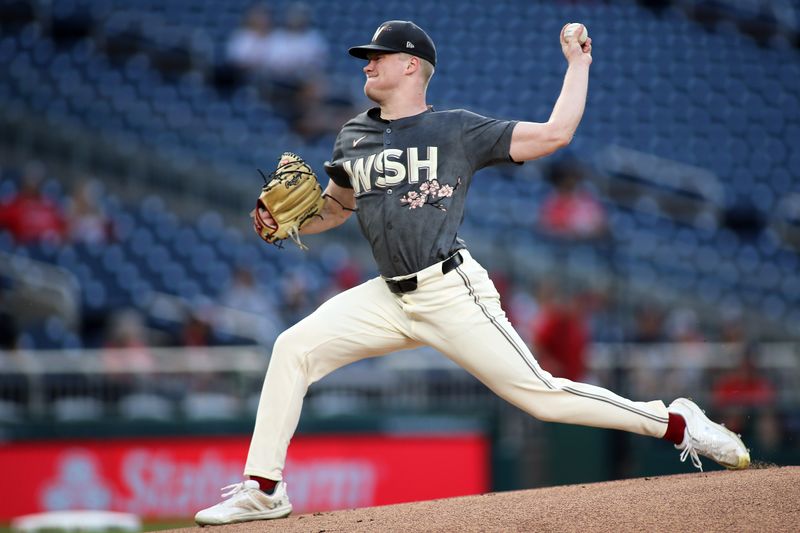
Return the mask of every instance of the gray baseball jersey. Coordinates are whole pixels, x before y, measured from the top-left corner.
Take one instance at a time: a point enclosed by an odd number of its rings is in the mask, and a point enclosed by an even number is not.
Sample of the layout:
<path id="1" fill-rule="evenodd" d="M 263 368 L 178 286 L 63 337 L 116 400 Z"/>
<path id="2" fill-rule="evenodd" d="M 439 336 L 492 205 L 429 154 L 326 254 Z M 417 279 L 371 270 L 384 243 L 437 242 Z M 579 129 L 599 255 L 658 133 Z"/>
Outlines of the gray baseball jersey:
<path id="1" fill-rule="evenodd" d="M 512 161 L 509 154 L 512 132 L 517 122 L 492 119 L 464 110 L 440 111 L 429 110 L 414 116 L 388 121 L 380 118 L 380 108 L 374 108 L 357 116 L 345 124 L 337 137 L 331 161 L 325 163 L 325 170 L 337 185 L 354 190 L 360 227 L 371 246 L 380 274 L 388 278 L 412 274 L 446 258 L 465 245 L 456 235 L 463 218 L 466 196 L 473 174 L 485 166 Z"/>

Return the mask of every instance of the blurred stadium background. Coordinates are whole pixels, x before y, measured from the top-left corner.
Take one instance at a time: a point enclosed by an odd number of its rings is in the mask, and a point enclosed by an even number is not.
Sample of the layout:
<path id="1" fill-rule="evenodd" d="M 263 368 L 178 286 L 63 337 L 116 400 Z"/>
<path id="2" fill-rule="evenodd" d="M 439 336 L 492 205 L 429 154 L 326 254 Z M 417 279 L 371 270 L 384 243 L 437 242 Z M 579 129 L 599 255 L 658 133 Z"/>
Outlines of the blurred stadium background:
<path id="1" fill-rule="evenodd" d="M 387 19 L 412 19 L 430 32 L 441 59 L 428 98 L 439 109 L 464 107 L 498 118 L 546 121 L 560 87 L 565 66 L 556 36 L 564 22 L 581 21 L 588 26 L 595 48 L 586 116 L 570 148 L 560 155 L 519 167 L 484 170 L 474 180 L 462 236 L 496 281 L 511 319 L 548 369 L 641 399 L 691 396 L 743 434 L 757 462 L 800 463 L 800 4 L 793 0 L 399 2 L 272 1 L 253 11 L 250 0 L 2 0 L 0 10 L 0 459 L 3 471 L 0 523 L 31 512 L 80 509 L 127 511 L 151 520 L 185 518 L 217 498 L 217 488 L 240 478 L 261 383 L 274 337 L 331 295 L 376 274 L 369 252 L 353 221 L 322 236 L 309 237 L 310 252 L 266 246 L 253 235 L 247 217 L 262 182 L 255 168 L 270 169 L 284 149 L 302 154 L 321 173 L 340 123 L 369 106 L 361 93 L 361 64 L 345 53 Z M 670 445 L 614 432 L 539 423 L 496 398 L 474 379 L 431 350 L 418 350 L 348 366 L 311 388 L 286 474 L 299 512 L 472 493 L 688 471 Z"/>

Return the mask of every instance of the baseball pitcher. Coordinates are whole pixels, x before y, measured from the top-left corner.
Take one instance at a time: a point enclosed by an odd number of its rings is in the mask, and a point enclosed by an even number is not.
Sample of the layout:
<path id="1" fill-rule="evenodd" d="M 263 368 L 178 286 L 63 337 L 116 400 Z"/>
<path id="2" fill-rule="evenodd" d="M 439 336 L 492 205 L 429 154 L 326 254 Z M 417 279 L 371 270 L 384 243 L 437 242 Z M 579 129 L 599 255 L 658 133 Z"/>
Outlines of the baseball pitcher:
<path id="1" fill-rule="evenodd" d="M 472 256 L 456 233 L 464 217 L 465 199 L 475 172 L 490 165 L 539 159 L 569 144 L 584 113 L 593 44 L 582 25 L 561 28 L 560 41 L 567 64 L 562 90 L 546 123 L 497 120 L 463 110 L 438 111 L 427 105 L 426 90 L 437 63 L 436 47 L 428 34 L 412 22 L 395 20 L 379 25 L 369 44 L 350 48 L 349 54 L 366 61 L 364 93 L 378 105 L 347 122 L 338 134 L 330 161 L 324 165 L 330 180 L 324 193 L 317 193 L 287 233 L 280 202 L 262 196 L 252 215 L 256 232 L 269 243 L 287 236 L 318 233 L 340 225 L 355 212 L 381 275 L 335 296 L 277 338 L 267 372 L 242 482 L 225 488 L 222 502 L 195 515 L 201 526 L 285 517 L 292 510 L 282 473 L 289 443 L 296 428 L 307 387 L 331 372 L 353 361 L 425 345 L 431 346 L 477 377 L 499 396 L 540 420 L 616 429 L 668 440 L 681 450 L 680 458 L 701 467 L 700 454 L 731 469 L 747 468 L 750 454 L 738 436 L 708 419 L 694 403 L 680 397 L 667 406 L 661 401 L 631 401 L 602 388 L 557 377 L 544 371 L 506 318 L 497 292 L 486 271 Z M 298 168 L 298 156 L 285 153 L 271 182 L 264 187 L 280 191 L 301 180 L 299 174 L 281 170 Z"/>

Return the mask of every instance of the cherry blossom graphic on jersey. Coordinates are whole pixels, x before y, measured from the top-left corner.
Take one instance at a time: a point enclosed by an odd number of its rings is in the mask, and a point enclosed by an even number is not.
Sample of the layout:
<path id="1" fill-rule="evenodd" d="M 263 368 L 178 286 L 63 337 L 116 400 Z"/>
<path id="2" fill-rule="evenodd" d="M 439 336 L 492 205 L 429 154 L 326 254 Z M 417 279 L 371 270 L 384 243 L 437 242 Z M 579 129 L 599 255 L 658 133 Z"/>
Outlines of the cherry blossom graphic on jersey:
<path id="1" fill-rule="evenodd" d="M 437 179 L 423 182 L 419 187 L 418 191 L 410 191 L 404 196 L 400 198 L 401 204 L 407 205 L 409 209 L 415 209 L 426 205 L 434 207 L 443 211 L 447 211 L 446 207 L 441 202 L 446 198 L 451 197 L 461 184 L 461 178 L 458 177 L 455 186 L 447 184 L 441 185 Z"/>

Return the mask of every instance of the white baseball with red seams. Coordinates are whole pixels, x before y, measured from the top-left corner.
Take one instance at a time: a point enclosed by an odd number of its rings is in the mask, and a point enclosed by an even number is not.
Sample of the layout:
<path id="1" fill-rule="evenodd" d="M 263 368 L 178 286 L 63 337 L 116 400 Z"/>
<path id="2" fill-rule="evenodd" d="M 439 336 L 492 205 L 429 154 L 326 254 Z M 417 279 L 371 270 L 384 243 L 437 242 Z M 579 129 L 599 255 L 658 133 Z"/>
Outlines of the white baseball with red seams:
<path id="1" fill-rule="evenodd" d="M 580 28 L 583 28 L 583 32 L 578 36 L 578 41 L 581 45 L 585 43 L 588 37 L 588 31 L 584 25 L 580 23 L 571 23 L 566 26 L 564 32 L 564 36 L 565 40 L 569 40 Z"/>

